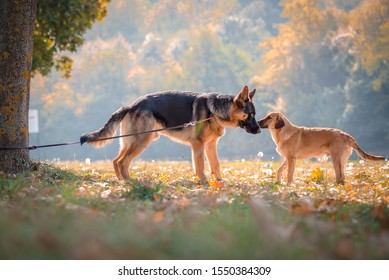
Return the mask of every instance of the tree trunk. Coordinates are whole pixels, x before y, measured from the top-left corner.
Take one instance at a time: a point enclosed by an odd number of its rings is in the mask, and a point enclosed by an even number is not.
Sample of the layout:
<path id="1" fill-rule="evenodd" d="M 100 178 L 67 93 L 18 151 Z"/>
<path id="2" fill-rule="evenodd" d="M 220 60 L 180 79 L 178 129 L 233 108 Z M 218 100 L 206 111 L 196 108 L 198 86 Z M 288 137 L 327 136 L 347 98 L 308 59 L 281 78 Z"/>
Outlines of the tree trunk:
<path id="1" fill-rule="evenodd" d="M 30 81 L 32 61 L 33 40 L 36 12 L 37 0 L 1 0 L 0 3 L 0 171 L 11 173 L 18 173 L 29 167 L 29 150 L 25 149 L 19 150 L 1 150 L 4 148 L 23 146 L 29 146 L 28 115 L 30 91 Z"/>

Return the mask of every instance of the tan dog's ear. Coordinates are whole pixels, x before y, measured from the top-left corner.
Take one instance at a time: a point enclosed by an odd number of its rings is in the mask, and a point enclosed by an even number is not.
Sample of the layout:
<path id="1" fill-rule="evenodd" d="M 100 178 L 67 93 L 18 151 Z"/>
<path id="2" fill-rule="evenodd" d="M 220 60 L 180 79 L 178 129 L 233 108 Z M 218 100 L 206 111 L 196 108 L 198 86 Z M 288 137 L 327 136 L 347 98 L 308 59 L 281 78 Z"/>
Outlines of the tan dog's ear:
<path id="1" fill-rule="evenodd" d="M 253 89 L 249 94 L 249 100 L 251 101 L 254 96 L 256 92 L 256 89 Z"/>
<path id="2" fill-rule="evenodd" d="M 240 93 L 235 96 L 234 101 L 236 103 L 243 103 L 249 101 L 249 98 L 248 87 L 246 84 L 241 91 Z"/>
<path id="3" fill-rule="evenodd" d="M 275 125 L 275 129 L 279 129 L 283 127 L 285 124 L 284 120 L 281 116 L 277 116 L 277 120 Z"/>

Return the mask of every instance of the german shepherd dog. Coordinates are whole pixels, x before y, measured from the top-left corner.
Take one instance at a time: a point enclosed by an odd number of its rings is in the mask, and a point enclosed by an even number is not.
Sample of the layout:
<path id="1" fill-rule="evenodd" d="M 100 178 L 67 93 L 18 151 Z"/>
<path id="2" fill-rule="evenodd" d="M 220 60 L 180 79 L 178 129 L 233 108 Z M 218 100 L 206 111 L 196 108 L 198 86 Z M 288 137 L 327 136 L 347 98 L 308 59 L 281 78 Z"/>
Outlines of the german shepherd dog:
<path id="1" fill-rule="evenodd" d="M 119 123 L 121 135 L 138 133 L 146 131 L 179 126 L 194 121 L 199 121 L 208 118 L 212 119 L 199 123 L 195 126 L 190 126 L 121 138 L 119 154 L 113 161 L 114 170 L 118 179 L 130 179 L 128 169 L 132 161 L 142 153 L 153 140 L 157 140 L 160 134 L 166 135 L 173 140 L 191 146 L 192 152 L 192 160 L 196 175 L 202 180 L 206 180 L 204 169 L 204 150 L 212 173 L 217 180 L 222 180 L 217 151 L 218 140 L 225 134 L 225 128 L 239 126 L 252 134 L 260 133 L 260 129 L 255 117 L 255 109 L 252 99 L 255 94 L 255 89 L 250 92 L 246 85 L 242 90 L 235 96 L 225 95 L 214 93 L 203 93 L 171 91 L 152 93 L 139 98 L 129 105 L 121 108 L 114 112 L 103 127 L 94 132 L 83 134 L 80 139 L 81 144 L 88 143 L 97 147 L 103 146 L 113 140 L 98 140 L 114 136 Z"/>

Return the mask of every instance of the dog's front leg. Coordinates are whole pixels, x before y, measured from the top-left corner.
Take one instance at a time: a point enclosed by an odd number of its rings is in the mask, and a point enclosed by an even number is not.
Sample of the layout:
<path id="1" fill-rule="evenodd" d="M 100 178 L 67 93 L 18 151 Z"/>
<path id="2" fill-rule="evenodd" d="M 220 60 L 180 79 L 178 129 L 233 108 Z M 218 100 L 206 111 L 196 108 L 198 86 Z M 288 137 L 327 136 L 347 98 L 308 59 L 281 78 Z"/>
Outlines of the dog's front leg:
<path id="1" fill-rule="evenodd" d="M 294 172 L 295 168 L 295 163 L 296 159 L 294 158 L 287 158 L 287 165 L 288 169 L 287 174 L 287 184 L 290 185 L 293 181 Z"/>
<path id="2" fill-rule="evenodd" d="M 194 167 L 196 175 L 197 176 L 202 180 L 206 180 L 206 177 L 204 171 L 204 143 L 200 140 L 195 140 L 191 142 L 192 152 L 192 160 Z"/>
<path id="3" fill-rule="evenodd" d="M 286 167 L 287 163 L 287 162 L 288 161 L 284 160 L 280 167 L 279 167 L 277 171 L 276 182 L 281 182 L 282 176 L 283 173 Z"/>
<path id="4" fill-rule="evenodd" d="M 222 177 L 220 171 L 220 166 L 218 158 L 217 149 L 217 141 L 218 140 L 207 143 L 205 146 L 205 150 L 208 162 L 212 173 L 216 180 L 222 180 Z"/>

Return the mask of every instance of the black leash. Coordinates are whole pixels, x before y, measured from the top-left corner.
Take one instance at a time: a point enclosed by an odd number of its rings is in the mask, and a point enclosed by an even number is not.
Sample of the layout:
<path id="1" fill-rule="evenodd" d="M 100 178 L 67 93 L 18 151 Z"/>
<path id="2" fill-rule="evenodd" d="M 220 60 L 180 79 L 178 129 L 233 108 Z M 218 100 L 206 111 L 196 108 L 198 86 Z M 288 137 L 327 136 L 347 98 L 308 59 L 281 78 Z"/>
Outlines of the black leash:
<path id="1" fill-rule="evenodd" d="M 184 128 L 189 126 L 193 126 L 202 122 L 204 122 L 212 119 L 214 118 L 213 116 L 208 118 L 197 121 L 193 121 L 180 125 L 177 126 L 164 128 L 146 131 L 141 132 L 115 136 L 111 137 L 102 138 L 88 141 L 89 142 L 94 142 L 104 140 L 108 140 L 120 138 L 133 136 L 145 134 L 162 131 L 167 130 L 172 130 L 180 128 Z M 69 142 L 52 144 L 42 145 L 36 145 L 21 147 L 16 147 L 0 148 L 0 151 L 23 150 L 21 149 L 35 150 L 39 148 L 62 146 L 80 144 L 80 140 L 76 142 Z"/>

